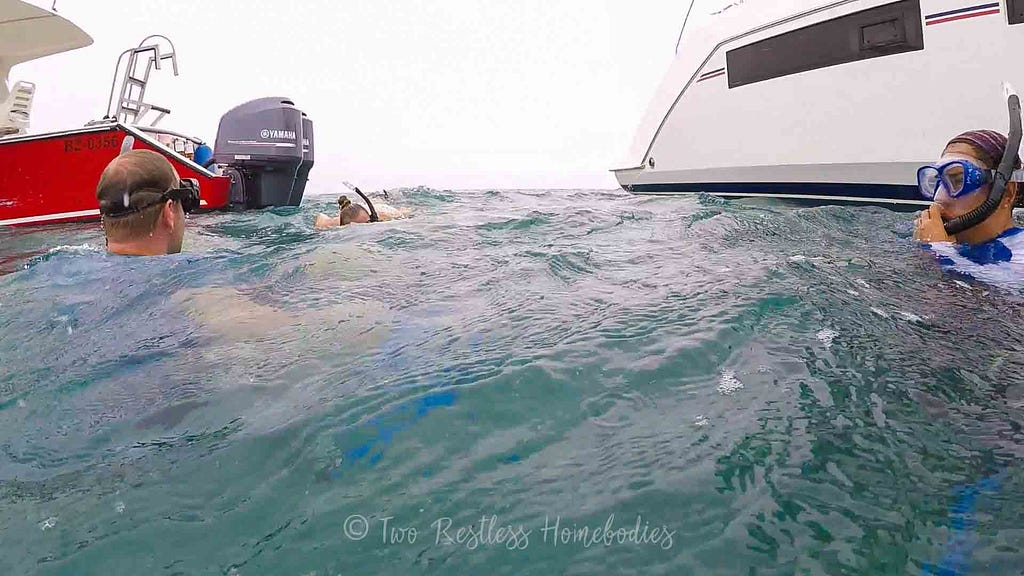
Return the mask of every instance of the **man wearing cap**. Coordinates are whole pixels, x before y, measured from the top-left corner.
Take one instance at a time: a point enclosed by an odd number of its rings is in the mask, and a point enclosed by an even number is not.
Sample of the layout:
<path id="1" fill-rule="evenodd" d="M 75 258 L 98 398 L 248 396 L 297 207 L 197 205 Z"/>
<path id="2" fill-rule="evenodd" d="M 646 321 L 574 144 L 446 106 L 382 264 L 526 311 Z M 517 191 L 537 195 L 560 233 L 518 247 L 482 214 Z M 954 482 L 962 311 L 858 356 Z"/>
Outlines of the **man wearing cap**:
<path id="1" fill-rule="evenodd" d="M 107 243 L 108 252 L 121 255 L 149 256 L 179 253 L 182 246 L 185 224 L 185 213 L 198 205 L 198 191 L 190 187 L 185 187 L 171 163 L 159 153 L 148 150 L 130 150 L 115 158 L 104 170 L 98 183 L 96 193 Z"/>

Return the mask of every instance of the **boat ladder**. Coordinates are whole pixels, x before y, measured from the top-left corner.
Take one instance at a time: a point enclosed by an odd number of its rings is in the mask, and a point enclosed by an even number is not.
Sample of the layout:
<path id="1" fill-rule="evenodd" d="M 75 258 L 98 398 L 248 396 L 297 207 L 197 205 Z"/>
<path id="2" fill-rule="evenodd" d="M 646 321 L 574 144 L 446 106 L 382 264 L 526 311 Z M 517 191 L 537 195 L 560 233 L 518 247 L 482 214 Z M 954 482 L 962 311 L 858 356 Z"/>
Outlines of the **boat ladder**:
<path id="1" fill-rule="evenodd" d="M 126 50 L 118 58 L 108 103 L 107 115 L 103 119 L 134 125 L 142 125 L 146 118 L 153 111 L 157 115 L 147 124 L 155 127 L 171 110 L 155 105 L 145 102 L 145 93 L 153 70 L 161 70 L 162 63 L 170 62 L 174 76 L 178 76 L 178 65 L 173 43 L 163 35 L 153 35 L 144 39 L 138 47 Z M 117 99 L 113 100 L 119 76 L 121 81 Z M 169 50 L 161 47 L 160 39 L 167 42 Z"/>

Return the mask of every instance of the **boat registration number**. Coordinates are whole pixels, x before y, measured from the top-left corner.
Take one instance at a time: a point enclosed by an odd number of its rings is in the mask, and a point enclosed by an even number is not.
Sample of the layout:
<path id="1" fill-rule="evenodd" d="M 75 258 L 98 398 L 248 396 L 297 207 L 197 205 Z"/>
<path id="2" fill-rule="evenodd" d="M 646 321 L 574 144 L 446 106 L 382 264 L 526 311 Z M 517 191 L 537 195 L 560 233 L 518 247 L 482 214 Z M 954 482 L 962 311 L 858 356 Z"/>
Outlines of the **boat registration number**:
<path id="1" fill-rule="evenodd" d="M 65 153 L 72 153 L 110 149 L 115 149 L 120 147 L 120 134 L 103 134 L 99 135 L 80 136 L 65 139 L 63 143 Z"/>

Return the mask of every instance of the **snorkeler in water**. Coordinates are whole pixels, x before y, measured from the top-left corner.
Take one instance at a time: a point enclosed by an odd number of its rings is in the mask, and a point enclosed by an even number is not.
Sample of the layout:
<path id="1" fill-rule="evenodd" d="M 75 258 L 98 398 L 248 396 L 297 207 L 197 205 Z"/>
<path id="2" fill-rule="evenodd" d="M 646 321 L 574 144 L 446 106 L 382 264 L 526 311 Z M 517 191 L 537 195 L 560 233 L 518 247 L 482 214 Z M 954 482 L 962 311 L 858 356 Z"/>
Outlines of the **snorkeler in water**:
<path id="1" fill-rule="evenodd" d="M 186 225 L 185 215 L 199 207 L 198 181 L 180 178 L 174 167 L 162 154 L 149 150 L 134 150 L 129 148 L 111 161 L 102 172 L 96 190 L 96 195 L 108 252 L 128 256 L 149 256 L 173 254 L 181 251 Z"/>
<path id="2" fill-rule="evenodd" d="M 353 223 L 368 223 L 388 221 L 407 216 L 409 211 L 392 207 L 378 200 L 376 204 L 372 201 L 356 187 L 351 188 L 363 199 L 367 207 L 353 203 L 344 195 L 338 199 L 339 211 L 338 215 L 333 217 L 321 213 L 316 216 L 315 226 L 320 229 L 347 225 Z M 386 190 L 383 195 L 387 197 Z"/>
<path id="3" fill-rule="evenodd" d="M 1008 90 L 1011 127 L 1009 138 L 991 130 L 975 130 L 958 135 L 947 144 L 938 162 L 918 169 L 918 185 L 922 196 L 933 201 L 929 209 L 920 213 L 915 221 L 914 238 L 935 252 L 943 266 L 974 276 L 987 276 L 993 265 L 1005 273 L 1009 271 L 1016 277 L 1024 277 L 1024 229 L 1014 226 L 1012 211 L 1015 206 L 1024 206 L 1019 184 L 1024 178 L 1018 153 L 1021 140 L 1020 98 Z"/>

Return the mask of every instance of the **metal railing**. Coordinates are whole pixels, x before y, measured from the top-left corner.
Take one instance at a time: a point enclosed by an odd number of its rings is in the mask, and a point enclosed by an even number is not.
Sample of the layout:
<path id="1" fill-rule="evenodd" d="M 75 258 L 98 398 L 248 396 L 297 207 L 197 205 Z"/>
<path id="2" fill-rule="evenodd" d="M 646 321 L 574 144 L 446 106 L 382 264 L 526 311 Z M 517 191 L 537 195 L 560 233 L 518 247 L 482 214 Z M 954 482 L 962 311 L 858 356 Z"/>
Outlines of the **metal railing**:
<path id="1" fill-rule="evenodd" d="M 145 102 L 146 88 L 153 70 L 160 70 L 163 62 L 170 60 L 174 76 L 178 76 L 178 66 L 174 45 L 165 35 L 152 35 L 145 38 L 138 47 L 126 50 L 119 55 L 108 100 L 108 107 L 104 118 L 128 124 L 139 124 L 151 111 L 159 113 L 150 124 L 152 128 L 165 116 L 170 113 L 169 109 Z M 121 79 L 121 88 L 116 101 L 114 96 L 123 62 L 128 57 Z M 161 50 L 161 38 L 171 47 L 169 52 Z M 144 68 L 139 65 L 142 56 L 147 56 Z M 150 40 L 157 40 L 153 44 L 146 45 Z"/>

